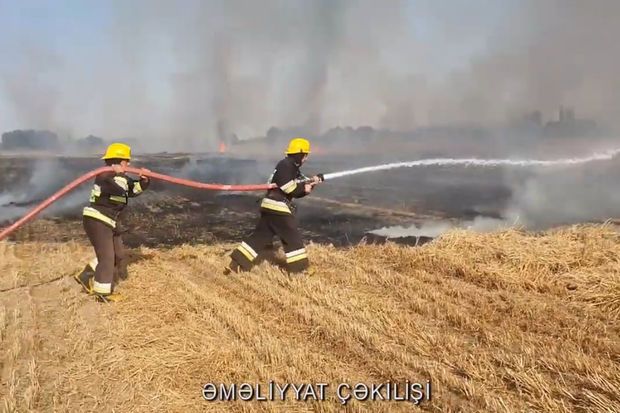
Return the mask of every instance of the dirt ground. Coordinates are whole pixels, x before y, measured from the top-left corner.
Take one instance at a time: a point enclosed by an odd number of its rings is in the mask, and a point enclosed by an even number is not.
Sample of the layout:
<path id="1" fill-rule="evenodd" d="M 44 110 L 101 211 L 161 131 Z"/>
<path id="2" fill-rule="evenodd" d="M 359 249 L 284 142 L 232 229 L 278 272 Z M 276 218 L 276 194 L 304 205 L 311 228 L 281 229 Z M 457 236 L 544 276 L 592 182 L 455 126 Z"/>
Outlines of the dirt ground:
<path id="1" fill-rule="evenodd" d="M 70 240 L 26 240 L 0 243 L 0 410 L 7 412 L 202 412 L 207 411 L 270 412 L 402 411 L 479 412 L 620 412 L 620 237 L 611 227 L 584 226 L 537 234 L 511 230 L 490 234 L 477 234 L 464 231 L 451 232 L 421 247 L 362 245 L 341 247 L 311 243 L 308 250 L 316 272 L 306 277 L 290 278 L 275 266 L 283 260 L 280 250 L 246 275 L 222 275 L 232 243 L 196 243 L 156 248 L 145 246 L 131 249 L 130 278 L 118 286 L 125 299 L 121 303 L 101 304 L 86 296 L 69 276 L 80 270 L 91 255 L 90 247 L 78 236 Z M 281 383 L 329 383 L 323 401 L 297 401 L 291 391 L 285 401 L 205 401 L 201 387 L 207 383 Z M 337 398 L 339 383 L 413 383 L 430 381 L 431 397 L 415 406 L 412 401 L 349 401 L 344 407 Z M 38 222 L 53 233 L 55 222 Z"/>

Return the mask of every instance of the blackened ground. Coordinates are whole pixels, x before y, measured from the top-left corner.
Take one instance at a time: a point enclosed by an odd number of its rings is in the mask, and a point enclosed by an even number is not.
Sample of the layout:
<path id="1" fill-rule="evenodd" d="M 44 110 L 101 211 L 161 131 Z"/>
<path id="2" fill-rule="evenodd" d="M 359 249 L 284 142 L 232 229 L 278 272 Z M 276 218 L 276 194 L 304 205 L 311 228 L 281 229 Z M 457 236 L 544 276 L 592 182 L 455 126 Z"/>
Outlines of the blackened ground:
<path id="1" fill-rule="evenodd" d="M 251 233 L 259 217 L 259 194 L 217 194 L 205 192 L 195 192 L 181 193 L 160 188 L 160 191 L 147 192 L 139 198 L 133 199 L 126 218 L 127 230 L 123 238 L 127 246 L 169 247 L 184 244 L 209 244 L 221 242 L 238 242 Z M 298 215 L 300 228 L 306 241 L 344 246 L 357 244 L 363 239 L 367 232 L 385 226 L 409 224 L 413 221 L 410 216 L 393 215 L 388 212 L 371 212 L 346 208 L 336 208 L 332 205 L 324 206 L 309 197 L 298 202 Z M 82 228 L 80 208 L 55 216 L 48 216 L 28 224 L 12 236 L 11 240 L 35 240 L 53 242 L 62 242 L 73 239 L 85 238 Z"/>
<path id="2" fill-rule="evenodd" d="M 153 246 L 226 242 L 238 242 L 252 232 L 259 218 L 259 196 L 247 194 L 234 194 L 192 199 L 180 196 L 171 197 L 167 201 L 154 204 L 145 203 L 132 209 L 128 220 L 131 224 L 132 228 L 125 238 L 128 245 L 136 246 L 140 245 Z M 299 202 L 297 214 L 301 231 L 306 240 L 321 243 L 329 243 L 339 246 L 353 245 L 359 242 L 367 232 L 383 225 L 394 225 L 405 222 L 403 218 L 395 217 L 370 215 L 356 211 L 342 211 L 334 213 L 325 207 L 315 204 L 309 198 Z"/>
<path id="3" fill-rule="evenodd" d="M 498 218 L 512 198 L 511 188 L 517 183 L 526 181 L 532 172 L 527 170 L 507 171 L 499 169 L 439 167 L 405 168 L 328 180 L 308 197 L 298 201 L 300 226 L 306 240 L 343 246 L 366 242 L 384 242 L 376 237 L 365 237 L 368 231 L 395 225 L 409 226 L 436 218 L 466 220 L 481 216 Z M 263 192 L 236 194 L 197 190 L 154 181 L 148 192 L 131 202 L 128 220 L 131 228 L 124 238 L 129 245 L 161 246 L 221 242 L 236 242 L 251 233 L 258 219 L 258 200 Z M 155 171 L 176 176 L 183 176 L 200 181 L 236 184 L 243 183 L 265 183 L 272 170 L 274 162 L 212 157 L 204 159 L 170 156 L 145 158 L 138 161 L 136 166 L 145 166 Z M 101 164 L 98 159 L 62 159 L 61 181 L 45 186 L 43 192 L 29 188 L 37 183 L 29 182 L 27 173 L 35 168 L 36 162 L 31 159 L 0 159 L 0 195 L 5 208 L 0 204 L 0 221 L 3 210 L 21 208 L 25 214 L 43 197 L 48 196 L 82 173 Z M 84 184 L 84 203 L 77 202 L 73 208 L 46 212 L 11 238 L 18 239 L 57 240 L 61 241 L 83 237 L 80 212 L 87 199 L 90 184 Z M 316 159 L 303 166 L 307 176 L 320 172 L 324 173 L 368 165 L 372 161 L 350 160 L 348 165 L 338 160 L 322 160 Z M 584 167 L 583 176 L 595 180 L 600 175 L 608 175 L 620 168 L 611 162 Z M 419 245 L 420 240 L 394 238 L 390 241 Z M 31 197 L 10 197 L 21 189 Z M 0 227 L 11 223 L 5 220 Z"/>
<path id="4" fill-rule="evenodd" d="M 502 170 L 490 170 L 470 168 L 436 167 L 406 168 L 341 178 L 327 182 L 315 190 L 316 196 L 348 203 L 420 213 L 438 212 L 451 217 L 470 218 L 478 215 L 497 216 L 505 207 L 511 196 L 510 188 L 506 186 Z M 136 160 L 136 166 L 144 166 L 161 173 L 185 177 L 199 181 L 235 184 L 266 182 L 276 163 L 270 161 L 209 156 L 171 156 L 151 156 Z M 9 195 L 1 198 L 6 207 L 17 207 L 10 202 L 19 202 L 21 206 L 27 207 L 52 194 L 73 179 L 91 169 L 101 166 L 100 160 L 88 158 L 71 158 L 56 160 L 52 168 L 58 180 L 48 179 L 40 186 L 40 182 L 30 182 L 30 175 L 36 176 L 38 161 L 27 158 L 20 159 L 0 158 L 0 194 Z M 313 159 L 303 169 L 308 176 L 320 172 L 326 173 L 373 164 L 381 161 L 354 159 Z M 215 197 L 213 192 L 188 190 L 157 182 L 152 190 L 164 189 L 184 194 L 193 199 L 207 199 Z M 12 193 L 21 195 L 11 198 Z"/>
<path id="5" fill-rule="evenodd" d="M 309 196 L 297 201 L 299 223 L 305 240 L 342 246 L 354 245 L 360 242 L 385 242 L 378 237 L 367 234 L 370 230 L 397 225 L 409 226 L 438 217 L 467 219 L 477 215 L 496 216 L 510 195 L 510 191 L 502 185 L 502 175 L 471 169 L 457 172 L 449 168 L 406 169 L 349 177 L 325 182 Z M 144 246 L 155 247 L 223 242 L 238 242 L 251 233 L 259 217 L 258 202 L 263 193 L 223 193 L 196 190 L 153 180 L 151 187 L 143 196 L 131 200 L 127 221 L 129 229 L 124 238 L 129 247 Z M 216 163 L 187 163 L 182 166 L 153 163 L 151 169 L 177 176 L 185 176 L 205 182 L 239 183 L 264 182 L 270 166 L 248 161 L 227 161 L 223 159 Z M 84 237 L 80 215 L 82 203 L 72 209 L 45 215 L 45 219 L 38 219 L 13 236 L 13 239 L 60 241 Z M 315 172 L 336 170 L 343 166 L 336 163 L 318 163 L 305 169 L 309 175 Z M 421 244 L 419 239 L 394 238 L 390 241 L 410 245 Z M 227 176 L 225 170 L 235 171 Z M 30 209 L 31 202 L 23 211 Z"/>

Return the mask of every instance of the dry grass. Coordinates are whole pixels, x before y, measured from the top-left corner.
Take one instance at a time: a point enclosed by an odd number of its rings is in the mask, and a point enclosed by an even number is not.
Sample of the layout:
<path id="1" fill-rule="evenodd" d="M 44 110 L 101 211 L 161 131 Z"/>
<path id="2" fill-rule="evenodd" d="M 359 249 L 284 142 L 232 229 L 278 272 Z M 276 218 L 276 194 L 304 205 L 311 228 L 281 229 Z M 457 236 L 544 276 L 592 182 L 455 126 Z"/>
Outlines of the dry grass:
<path id="1" fill-rule="evenodd" d="M 289 278 L 265 262 L 246 275 L 224 276 L 221 272 L 231 245 L 180 247 L 169 250 L 134 250 L 137 261 L 130 266 L 131 278 L 120 287 L 127 300 L 111 305 L 100 305 L 85 297 L 70 279 L 0 293 L 0 324 L 2 380 L 0 409 L 7 411 L 70 411 L 163 412 L 224 411 L 343 411 L 334 393 L 338 383 L 432 381 L 432 401 L 420 404 L 421 410 L 449 412 L 620 412 L 620 237 L 610 227 L 583 226 L 532 235 L 514 229 L 490 235 L 456 231 L 420 248 L 362 245 L 348 249 L 311 245 L 309 249 L 316 273 L 307 278 Z M 53 244 L 1 243 L 0 288 L 35 284 L 80 270 L 90 254 L 88 245 L 74 242 Z M 203 383 L 267 383 L 271 380 L 281 383 L 330 383 L 326 402 L 301 402 L 290 399 L 285 402 L 205 402 L 200 395 Z M 417 411 L 410 402 L 349 402 L 345 411 Z"/>

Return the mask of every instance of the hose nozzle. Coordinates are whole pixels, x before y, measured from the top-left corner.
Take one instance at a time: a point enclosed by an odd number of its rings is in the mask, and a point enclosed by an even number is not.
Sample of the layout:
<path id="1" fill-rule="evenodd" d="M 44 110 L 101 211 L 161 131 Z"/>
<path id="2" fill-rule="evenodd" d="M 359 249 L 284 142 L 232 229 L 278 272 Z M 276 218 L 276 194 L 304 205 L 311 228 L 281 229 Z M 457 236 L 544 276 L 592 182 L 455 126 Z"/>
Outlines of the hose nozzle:
<path id="1" fill-rule="evenodd" d="M 310 183 L 314 181 L 314 179 L 309 177 L 305 177 L 307 178 L 296 181 L 300 184 L 305 184 Z M 324 182 L 325 181 L 324 174 L 321 173 L 316 175 L 320 180 L 320 182 Z"/>

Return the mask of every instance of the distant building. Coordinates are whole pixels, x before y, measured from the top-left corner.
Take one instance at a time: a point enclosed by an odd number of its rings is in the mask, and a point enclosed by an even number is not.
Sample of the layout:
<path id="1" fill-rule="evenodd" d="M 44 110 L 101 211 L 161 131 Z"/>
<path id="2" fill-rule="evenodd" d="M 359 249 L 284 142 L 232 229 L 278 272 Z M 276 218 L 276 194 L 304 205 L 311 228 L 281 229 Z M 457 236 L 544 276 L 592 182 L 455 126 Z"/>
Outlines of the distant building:
<path id="1" fill-rule="evenodd" d="M 547 122 L 544 128 L 544 135 L 550 137 L 576 137 L 599 136 L 604 132 L 594 120 L 588 119 L 579 119 L 575 117 L 575 113 L 573 109 L 562 106 L 559 107 L 558 120 Z"/>

